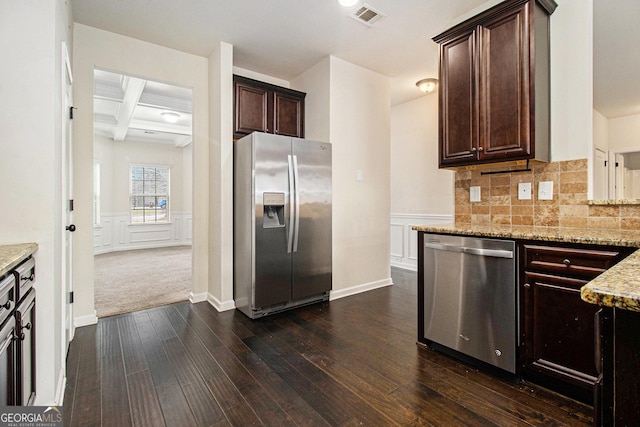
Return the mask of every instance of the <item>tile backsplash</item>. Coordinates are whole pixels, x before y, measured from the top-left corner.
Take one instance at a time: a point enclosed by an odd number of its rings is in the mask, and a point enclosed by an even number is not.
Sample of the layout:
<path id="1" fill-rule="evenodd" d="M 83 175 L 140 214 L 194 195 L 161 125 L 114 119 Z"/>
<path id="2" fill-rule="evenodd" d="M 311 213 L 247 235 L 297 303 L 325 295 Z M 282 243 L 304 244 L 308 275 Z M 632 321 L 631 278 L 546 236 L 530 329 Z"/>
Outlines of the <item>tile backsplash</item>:
<path id="1" fill-rule="evenodd" d="M 483 174 L 477 170 L 457 171 L 455 181 L 455 223 L 468 223 L 480 225 L 492 224 L 609 229 L 623 230 L 628 229 L 640 230 L 640 205 L 589 205 L 587 199 L 588 176 L 586 159 L 533 164 L 530 172 L 516 172 L 501 174 Z M 538 200 L 538 184 L 542 181 L 553 181 L 553 200 Z M 521 201 L 518 197 L 518 183 L 531 183 L 531 199 Z M 482 199 L 478 202 L 470 202 L 470 190 L 471 186 L 480 186 Z M 491 169 L 484 169 L 484 172 L 495 170 L 505 170 L 504 166 Z M 510 169 L 522 169 L 521 165 Z"/>

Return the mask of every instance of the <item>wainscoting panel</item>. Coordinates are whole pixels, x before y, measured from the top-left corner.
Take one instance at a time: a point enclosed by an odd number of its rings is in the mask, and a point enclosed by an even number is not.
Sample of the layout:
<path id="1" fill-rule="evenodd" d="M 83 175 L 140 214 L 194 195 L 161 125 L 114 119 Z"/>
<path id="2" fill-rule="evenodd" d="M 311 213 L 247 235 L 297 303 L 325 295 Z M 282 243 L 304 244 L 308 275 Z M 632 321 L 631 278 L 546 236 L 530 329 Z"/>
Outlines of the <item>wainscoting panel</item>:
<path id="1" fill-rule="evenodd" d="M 101 213 L 101 225 L 94 227 L 94 253 L 99 254 L 118 251 L 170 246 L 191 245 L 192 230 L 190 228 L 192 224 L 192 216 L 190 212 L 173 212 L 171 216 L 171 223 L 145 224 L 129 224 L 130 219 L 128 213 Z"/>
<path id="2" fill-rule="evenodd" d="M 422 225 L 454 223 L 454 219 L 453 215 L 429 215 L 407 214 L 392 214 L 390 224 L 390 240 L 391 266 L 417 271 L 417 232 L 411 229 L 413 226 Z"/>

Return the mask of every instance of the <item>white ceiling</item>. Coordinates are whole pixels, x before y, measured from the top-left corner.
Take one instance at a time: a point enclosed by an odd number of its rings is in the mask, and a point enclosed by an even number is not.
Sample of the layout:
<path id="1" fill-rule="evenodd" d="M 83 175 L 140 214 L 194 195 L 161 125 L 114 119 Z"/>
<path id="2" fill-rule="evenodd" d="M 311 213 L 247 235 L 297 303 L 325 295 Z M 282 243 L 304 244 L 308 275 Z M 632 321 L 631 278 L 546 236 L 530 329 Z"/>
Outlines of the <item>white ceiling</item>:
<path id="1" fill-rule="evenodd" d="M 634 114 L 640 114 L 640 4 L 640 0 L 594 0 L 594 38 L 593 42 L 594 54 L 594 108 L 608 118 L 612 118 Z"/>
<path id="2" fill-rule="evenodd" d="M 179 87 L 96 69 L 94 73 L 94 133 L 118 141 L 135 140 L 171 144 L 177 147 L 183 147 L 192 142 L 192 90 Z M 167 113 L 179 116 L 174 122 L 168 122 L 162 114 Z"/>
<path id="3" fill-rule="evenodd" d="M 497 0 L 362 0 L 355 6 L 345 9 L 335 0 L 181 0 L 72 0 L 74 21 L 80 23 L 187 52 L 207 57 L 221 40 L 234 45 L 234 65 L 239 67 L 289 81 L 330 54 L 391 78 L 391 104 L 395 105 L 424 95 L 414 85 L 421 78 L 437 77 L 438 51 L 432 37 L 488 3 L 495 4 Z M 638 51 L 640 33 L 635 27 L 640 20 L 640 0 L 594 0 L 594 100 L 596 108 L 607 117 L 640 112 L 640 103 L 630 98 L 640 96 L 640 79 L 634 79 L 636 71 L 640 70 L 640 55 Z M 387 16 L 370 27 L 349 17 L 364 3 Z"/>

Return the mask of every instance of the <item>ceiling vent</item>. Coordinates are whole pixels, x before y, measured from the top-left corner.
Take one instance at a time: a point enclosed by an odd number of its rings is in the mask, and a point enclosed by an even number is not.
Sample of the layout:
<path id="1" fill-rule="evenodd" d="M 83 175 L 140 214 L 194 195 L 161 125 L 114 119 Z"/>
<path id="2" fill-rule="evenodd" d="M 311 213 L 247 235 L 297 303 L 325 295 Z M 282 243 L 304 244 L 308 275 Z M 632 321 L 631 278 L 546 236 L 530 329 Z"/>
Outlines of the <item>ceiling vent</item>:
<path id="1" fill-rule="evenodd" d="M 368 26 L 371 26 L 382 19 L 386 16 L 385 14 L 376 10 L 367 4 L 363 4 L 351 17 L 360 22 Z"/>

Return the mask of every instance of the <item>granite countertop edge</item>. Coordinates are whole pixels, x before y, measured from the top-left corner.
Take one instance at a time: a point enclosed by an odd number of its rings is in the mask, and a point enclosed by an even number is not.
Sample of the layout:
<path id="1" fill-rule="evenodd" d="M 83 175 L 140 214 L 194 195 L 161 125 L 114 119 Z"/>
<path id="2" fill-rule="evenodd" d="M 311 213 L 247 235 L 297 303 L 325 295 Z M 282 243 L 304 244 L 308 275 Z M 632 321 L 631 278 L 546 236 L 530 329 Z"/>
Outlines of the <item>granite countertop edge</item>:
<path id="1" fill-rule="evenodd" d="M 17 244 L 10 244 L 0 245 L 0 277 L 5 275 L 22 261 L 37 251 L 38 247 L 38 243 L 19 243 Z"/>
<path id="2" fill-rule="evenodd" d="M 621 246 L 640 248 L 640 232 L 634 231 L 599 230 L 589 229 L 549 227 L 503 226 L 498 225 L 476 226 L 469 224 L 445 224 L 441 225 L 428 225 L 412 226 L 413 230 L 432 233 L 504 238 L 519 240 L 533 240 L 572 243 Z M 589 303 L 632 311 L 640 312 L 640 249 L 581 287 L 581 298 Z"/>

